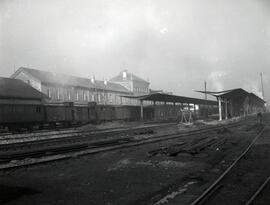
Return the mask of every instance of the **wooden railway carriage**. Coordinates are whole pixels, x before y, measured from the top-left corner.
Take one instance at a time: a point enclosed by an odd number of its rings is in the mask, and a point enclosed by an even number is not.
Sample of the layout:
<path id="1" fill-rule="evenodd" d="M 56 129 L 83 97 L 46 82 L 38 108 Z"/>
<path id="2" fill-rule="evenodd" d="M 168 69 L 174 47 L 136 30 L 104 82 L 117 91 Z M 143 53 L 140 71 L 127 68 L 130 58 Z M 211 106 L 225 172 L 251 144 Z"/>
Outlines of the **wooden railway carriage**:
<path id="1" fill-rule="evenodd" d="M 116 106 L 114 107 L 115 111 L 115 118 L 119 120 L 127 120 L 131 118 L 131 113 L 127 106 Z"/>
<path id="2" fill-rule="evenodd" d="M 108 105 L 97 105 L 96 108 L 97 117 L 97 121 L 111 121 L 115 119 L 115 110 L 114 106 Z"/>
<path id="3" fill-rule="evenodd" d="M 77 104 L 73 106 L 73 121 L 77 123 L 81 123 L 90 122 L 92 118 L 93 121 L 93 113 L 95 116 L 95 112 L 94 114 L 92 110 L 93 108 L 94 107 L 90 107 L 89 104 Z"/>
<path id="4" fill-rule="evenodd" d="M 60 123 L 64 125 L 69 126 L 72 124 L 83 123 L 91 122 L 95 122 L 96 120 L 95 103 L 83 104 L 75 104 L 75 106 L 73 102 L 66 102 L 62 103 L 56 103 L 46 104 L 44 105 L 45 113 L 45 122 L 55 126 L 56 123 Z"/>
<path id="5" fill-rule="evenodd" d="M 44 107 L 44 123 L 47 123 L 51 125 L 49 126 L 55 127 L 57 123 L 61 123 L 62 124 L 65 126 L 70 126 L 74 119 L 73 112 L 73 103 L 66 102 L 68 103 L 63 103 L 45 104 Z"/>
<path id="6" fill-rule="evenodd" d="M 120 106 L 115 106 L 115 119 L 118 120 L 133 121 L 140 120 L 140 108 L 139 106 L 125 105 L 118 105 Z M 145 108 L 145 112 L 144 115 L 146 120 L 152 119 L 153 114 L 153 109 L 151 108 Z"/>
<path id="7" fill-rule="evenodd" d="M 38 104 L 30 103 L 32 104 L 27 104 L 22 100 L 18 101 L 10 100 L 5 100 L 7 101 L 0 100 L 0 124 L 4 127 L 8 127 L 10 131 L 11 130 L 18 130 L 22 127 L 26 128 L 30 130 L 31 130 L 33 126 L 38 125 L 40 126 L 43 122 L 44 111 L 44 107 L 42 105 Z"/>
<path id="8" fill-rule="evenodd" d="M 88 118 L 89 122 L 96 122 L 97 118 L 96 106 L 96 102 L 89 102 L 88 105 Z"/>

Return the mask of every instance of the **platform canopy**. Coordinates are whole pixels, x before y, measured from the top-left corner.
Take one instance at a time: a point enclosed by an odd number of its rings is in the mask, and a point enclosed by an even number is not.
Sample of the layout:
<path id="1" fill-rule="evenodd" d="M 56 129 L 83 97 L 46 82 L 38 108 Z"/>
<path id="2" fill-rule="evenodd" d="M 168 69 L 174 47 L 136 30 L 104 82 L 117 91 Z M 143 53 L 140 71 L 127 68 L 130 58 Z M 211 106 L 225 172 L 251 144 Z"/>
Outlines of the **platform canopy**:
<path id="1" fill-rule="evenodd" d="M 250 103 L 260 105 L 264 105 L 265 101 L 264 100 L 253 93 L 250 93 L 241 88 L 236 88 L 238 89 L 226 90 L 217 92 L 207 91 L 195 91 L 198 92 L 206 94 L 209 94 L 213 96 L 217 97 L 219 106 L 219 120 L 222 120 L 222 104 L 221 102 L 223 101 L 225 105 L 225 119 L 229 118 L 228 117 L 228 100 L 230 101 L 237 102 L 241 101 L 241 99 L 246 99 L 248 96 Z M 232 106 L 232 102 L 231 103 L 230 105 Z"/>
<path id="2" fill-rule="evenodd" d="M 123 96 L 121 97 L 136 99 L 143 101 L 162 102 L 180 103 L 199 104 L 205 104 L 207 103 L 209 105 L 217 105 L 217 103 L 216 101 L 200 99 L 174 95 L 165 94 L 161 93 L 156 93 L 152 94 L 139 96 Z"/>
<path id="3" fill-rule="evenodd" d="M 250 93 L 241 88 L 235 88 L 237 89 L 226 90 L 217 92 L 213 91 L 195 91 L 198 92 L 208 94 L 213 96 L 222 98 L 223 99 L 232 99 L 241 98 L 247 96 L 248 96 L 252 99 L 258 102 L 262 102 L 265 103 L 265 101 L 264 100 L 253 93 Z"/>

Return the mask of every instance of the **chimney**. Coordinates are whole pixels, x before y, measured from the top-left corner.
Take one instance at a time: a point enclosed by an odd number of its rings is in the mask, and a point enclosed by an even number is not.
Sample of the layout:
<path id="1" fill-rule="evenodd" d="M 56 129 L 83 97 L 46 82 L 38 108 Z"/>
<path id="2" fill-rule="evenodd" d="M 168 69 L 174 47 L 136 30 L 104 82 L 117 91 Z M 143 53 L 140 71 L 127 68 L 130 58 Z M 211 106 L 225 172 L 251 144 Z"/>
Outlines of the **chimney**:
<path id="1" fill-rule="evenodd" d="M 122 72 L 122 76 L 124 80 L 127 78 L 127 70 L 125 70 Z"/>
<path id="2" fill-rule="evenodd" d="M 106 78 L 104 81 L 104 85 L 107 86 L 108 82 L 108 80 Z"/>
<path id="3" fill-rule="evenodd" d="M 91 77 L 91 83 L 95 84 L 93 83 L 95 83 L 95 78 L 93 74 Z"/>

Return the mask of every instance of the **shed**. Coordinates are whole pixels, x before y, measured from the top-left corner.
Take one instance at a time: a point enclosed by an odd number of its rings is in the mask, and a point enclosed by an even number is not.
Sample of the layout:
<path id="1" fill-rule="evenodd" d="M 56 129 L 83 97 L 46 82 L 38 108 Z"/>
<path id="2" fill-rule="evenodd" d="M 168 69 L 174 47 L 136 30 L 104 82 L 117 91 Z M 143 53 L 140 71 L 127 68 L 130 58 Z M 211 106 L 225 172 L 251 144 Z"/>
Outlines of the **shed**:
<path id="1" fill-rule="evenodd" d="M 176 103 L 182 103 L 180 104 L 186 103 L 188 106 L 189 108 L 190 104 L 194 105 L 205 105 L 203 104 L 212 105 L 217 105 L 217 103 L 216 101 L 208 100 L 201 99 L 188 97 L 173 95 L 166 94 L 160 93 L 153 93 L 153 94 L 138 96 L 121 96 L 123 97 L 136 99 L 140 101 L 140 111 L 141 119 L 143 119 L 143 102 L 146 101 L 150 101 L 154 103 L 155 106 L 156 102 L 163 102 L 164 104 L 169 103 L 173 103 L 174 107 Z"/>
<path id="2" fill-rule="evenodd" d="M 202 93 L 209 94 L 216 97 L 218 101 L 219 107 L 219 121 L 220 119 L 221 121 L 224 114 L 226 120 L 229 116 L 238 116 L 250 114 L 257 112 L 261 109 L 264 109 L 265 104 L 264 100 L 253 93 L 248 92 L 245 90 L 241 88 L 237 88 L 235 89 L 227 90 L 215 92 L 216 91 L 196 91 Z"/>
<path id="3" fill-rule="evenodd" d="M 30 103 L 41 104 L 43 100 L 48 99 L 48 97 L 42 93 L 22 81 L 21 80 L 8 78 L 0 77 L 0 102 L 4 103 L 11 102 L 11 101 L 14 103 L 18 102 L 25 103 Z"/>

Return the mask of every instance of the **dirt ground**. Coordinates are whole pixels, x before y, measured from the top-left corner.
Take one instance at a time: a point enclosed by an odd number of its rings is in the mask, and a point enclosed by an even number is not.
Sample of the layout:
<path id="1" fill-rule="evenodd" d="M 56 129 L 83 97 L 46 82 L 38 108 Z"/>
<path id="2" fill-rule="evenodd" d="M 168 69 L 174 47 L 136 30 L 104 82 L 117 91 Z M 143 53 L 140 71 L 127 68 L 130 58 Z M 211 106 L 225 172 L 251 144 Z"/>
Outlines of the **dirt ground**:
<path id="1" fill-rule="evenodd" d="M 245 125 L 227 130 L 214 131 L 210 133 L 197 135 L 150 144 L 81 157 L 22 168 L 10 171 L 0 172 L 0 204 L 39 204 L 37 205 L 58 204 L 68 205 L 75 204 L 99 205 L 152 204 L 189 204 L 194 198 L 198 194 L 214 180 L 248 145 L 258 132 L 260 126 L 255 124 L 256 120 L 249 122 Z M 196 153 L 184 152 L 180 152 L 175 156 L 171 156 L 166 152 L 159 152 L 154 155 L 148 154 L 155 150 L 170 150 L 176 147 L 175 145 L 207 138 L 219 139 L 224 138 L 224 143 L 214 146 L 210 146 Z"/>
<path id="2" fill-rule="evenodd" d="M 82 126 L 78 128 L 77 129 L 85 131 L 94 130 L 104 129 L 117 128 L 124 127 L 122 128 L 128 127 L 132 127 L 137 126 L 144 125 L 144 123 L 139 121 L 135 121 L 127 122 L 129 121 L 124 121 L 118 120 L 120 121 L 105 122 L 98 124 L 89 124 Z"/>

